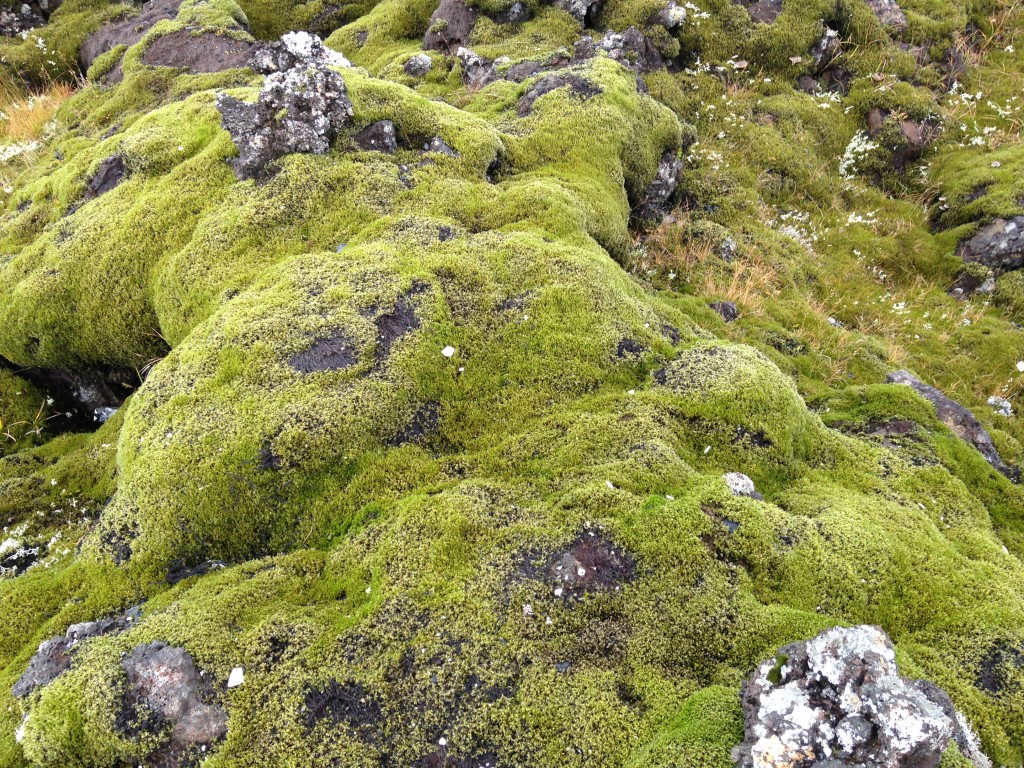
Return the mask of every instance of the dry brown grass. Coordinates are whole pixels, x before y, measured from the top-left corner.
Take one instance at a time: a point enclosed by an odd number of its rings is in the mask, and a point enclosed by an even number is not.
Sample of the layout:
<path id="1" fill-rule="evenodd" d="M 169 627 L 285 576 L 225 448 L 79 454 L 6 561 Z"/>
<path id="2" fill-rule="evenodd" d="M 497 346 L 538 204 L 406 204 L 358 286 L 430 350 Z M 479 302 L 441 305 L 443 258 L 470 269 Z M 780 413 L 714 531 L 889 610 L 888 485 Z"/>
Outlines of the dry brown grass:
<path id="1" fill-rule="evenodd" d="M 46 125 L 52 121 L 57 110 L 74 91 L 74 87 L 66 83 L 54 83 L 39 92 L 26 94 L 9 87 L 0 90 L 0 138 L 11 143 L 19 143 L 37 140 L 43 136 Z"/>
<path id="2" fill-rule="evenodd" d="M 698 295 L 717 300 L 733 301 L 747 314 L 759 314 L 765 301 L 779 293 L 780 281 L 776 267 L 758 251 L 748 252 L 742 248 L 733 262 L 725 263 L 717 251 L 717 244 L 708 240 L 688 238 L 686 234 L 687 213 L 681 213 L 673 223 L 664 224 L 645 239 L 646 254 L 642 265 L 634 265 L 634 271 L 658 274 L 663 277 L 672 273 L 692 287 Z"/>

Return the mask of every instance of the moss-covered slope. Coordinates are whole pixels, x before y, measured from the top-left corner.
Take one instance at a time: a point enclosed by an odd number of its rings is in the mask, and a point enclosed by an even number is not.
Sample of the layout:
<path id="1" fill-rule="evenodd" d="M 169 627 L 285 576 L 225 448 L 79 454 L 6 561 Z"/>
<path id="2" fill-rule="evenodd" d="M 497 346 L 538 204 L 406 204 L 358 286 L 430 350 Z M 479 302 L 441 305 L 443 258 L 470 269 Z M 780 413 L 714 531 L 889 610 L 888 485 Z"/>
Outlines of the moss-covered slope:
<path id="1" fill-rule="evenodd" d="M 187 0 L 134 41 L 101 54 L 38 147 L 3 155 L 9 173 L 0 234 L 0 524 L 0 766 L 422 766 L 726 766 L 743 733 L 739 683 L 778 647 L 839 624 L 879 624 L 895 639 L 902 673 L 936 681 L 964 712 L 996 765 L 1024 763 L 1024 493 L 909 387 L 884 382 L 903 367 L 973 410 L 1010 470 L 1024 461 L 1024 426 L 986 403 L 1024 393 L 1017 273 L 998 274 L 996 293 L 947 294 L 966 268 L 957 248 L 991 219 L 1021 214 L 1017 157 L 1024 42 L 1013 37 L 1023 18 L 1009 1 L 903 0 L 904 24 L 887 24 L 862 0 L 781 3 L 769 24 L 729 0 L 698 0 L 668 21 L 663 1 L 606 0 L 580 21 L 555 3 L 478 2 L 465 45 L 484 59 L 483 71 L 455 50 L 422 50 L 426 33 L 443 34 L 434 0 L 306 4 Z M 356 65 L 339 71 L 355 116 L 326 154 L 288 154 L 263 179 L 238 181 L 228 161 L 238 152 L 216 106 L 218 92 L 254 101 L 264 78 L 245 67 L 207 73 L 146 63 L 161 37 L 217 35 L 248 46 L 295 28 L 314 29 Z M 224 739 L 182 747 L 169 722 L 139 704 L 123 660 L 136 646 L 158 640 L 187 649 L 205 681 L 204 697 L 228 713 Z M 81 44 L 107 21 L 139 9 L 67 0 L 41 28 L 1 43 L 10 84 L 75 76 Z M 141 603 L 141 615 L 126 629 L 79 642 L 62 675 L 17 700 L 11 692 L 42 640 Z M 142 381 L 114 416 L 93 431 L 61 429 L 53 382 L 127 379 Z M 685 163 L 671 216 L 638 223 L 667 157 Z M 360 147 L 360 130 L 391 120 L 399 149 L 391 154 Z M 734 495 L 722 475 L 745 472 L 764 499 Z M 633 28 L 647 41 L 639 55 L 604 37 Z M 237 666 L 245 683 L 226 687 Z"/>

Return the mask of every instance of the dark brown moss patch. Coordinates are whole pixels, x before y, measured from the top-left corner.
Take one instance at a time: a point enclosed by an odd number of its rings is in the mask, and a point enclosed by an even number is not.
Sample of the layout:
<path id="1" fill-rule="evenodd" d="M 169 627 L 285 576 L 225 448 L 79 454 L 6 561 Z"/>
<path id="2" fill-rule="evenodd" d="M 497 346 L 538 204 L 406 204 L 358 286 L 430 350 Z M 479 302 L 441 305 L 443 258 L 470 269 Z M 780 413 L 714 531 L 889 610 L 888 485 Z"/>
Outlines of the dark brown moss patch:
<path id="1" fill-rule="evenodd" d="M 349 338 L 342 332 L 338 332 L 326 338 L 317 340 L 309 349 L 292 356 L 289 360 L 291 367 L 302 373 L 307 374 L 348 368 L 358 362 L 358 356 L 356 348 Z"/>
<path id="2" fill-rule="evenodd" d="M 355 681 L 340 683 L 333 678 L 323 689 L 309 687 L 304 696 L 303 715 L 306 726 L 312 730 L 320 721 L 328 720 L 335 726 L 344 724 L 356 730 L 369 733 L 377 729 L 382 721 L 381 705 L 366 687 Z"/>

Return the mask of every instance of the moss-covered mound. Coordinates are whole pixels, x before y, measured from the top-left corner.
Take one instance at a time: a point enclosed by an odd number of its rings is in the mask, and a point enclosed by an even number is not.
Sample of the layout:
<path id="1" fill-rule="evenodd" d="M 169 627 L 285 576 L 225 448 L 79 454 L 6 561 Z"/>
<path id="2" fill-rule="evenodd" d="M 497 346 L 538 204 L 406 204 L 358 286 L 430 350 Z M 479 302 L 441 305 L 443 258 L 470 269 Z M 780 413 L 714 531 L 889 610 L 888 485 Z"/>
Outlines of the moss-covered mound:
<path id="1" fill-rule="evenodd" d="M 37 138 L 0 131 L 0 525 L 0 766 L 597 766 L 725 768 L 743 737 L 740 682 L 779 647 L 837 625 L 878 624 L 895 640 L 901 673 L 939 683 L 963 712 L 995 765 L 1024 765 L 1024 491 L 940 419 L 933 404 L 885 375 L 906 368 L 973 411 L 1009 469 L 1024 464 L 1024 428 L 1012 411 L 1024 389 L 1020 272 L 965 265 L 963 244 L 994 219 L 1022 215 L 1019 149 L 1024 16 L 1010 0 L 900 0 L 899 17 L 863 0 L 742 4 L 728 0 L 595 2 L 383 0 L 336 4 L 195 0 L 137 7 L 71 0 L 33 10 L 36 26 L 0 41 L 9 93 L 80 77 L 79 86 Z M 238 180 L 231 163 L 239 151 L 218 110 L 219 93 L 253 103 L 270 78 L 241 63 L 267 41 L 295 28 L 314 31 L 354 66 L 335 66 L 353 110 L 325 153 L 286 153 L 255 179 Z M 173 707 L 156 682 L 162 668 L 193 687 Z M 722 476 L 744 472 L 760 493 L 736 496 Z M 367 144 L 386 120 L 395 146 Z M 33 657 L 49 637 L 61 653 Z"/>

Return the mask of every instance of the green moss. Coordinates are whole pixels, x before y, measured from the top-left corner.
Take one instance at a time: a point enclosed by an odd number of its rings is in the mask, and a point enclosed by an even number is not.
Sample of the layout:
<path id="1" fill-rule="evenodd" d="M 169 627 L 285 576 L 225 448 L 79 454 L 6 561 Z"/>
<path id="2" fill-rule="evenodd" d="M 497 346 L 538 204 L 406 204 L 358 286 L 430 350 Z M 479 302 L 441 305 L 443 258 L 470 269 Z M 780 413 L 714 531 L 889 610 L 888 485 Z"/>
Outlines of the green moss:
<path id="1" fill-rule="evenodd" d="M 315 23 L 339 27 L 328 42 L 365 69 L 342 70 L 356 117 L 326 156 L 289 155 L 266 182 L 237 182 L 226 162 L 236 153 L 213 102 L 219 89 L 251 100 L 260 79 L 245 70 L 198 76 L 142 65 L 143 50 L 159 36 L 188 27 L 246 38 L 311 24 L 328 8 L 319 4 L 188 3 L 124 53 L 120 85 L 86 84 L 60 111 L 56 133 L 13 182 L 0 229 L 0 355 L 18 365 L 144 367 L 149 376 L 114 419 L 93 435 L 18 435 L 0 462 L 0 513 L 44 557 L 24 573 L 0 583 L 0 716 L 0 764 L 143 765 L 167 735 L 115 728 L 126 687 L 121 654 L 156 638 L 188 649 L 230 715 L 228 735 L 204 761 L 212 766 L 413 764 L 445 749 L 458 758 L 490 754 L 511 765 L 726 766 L 743 730 L 738 687 L 751 670 L 786 644 L 840 624 L 879 623 L 896 639 L 902 670 L 945 686 L 999 764 L 1020 765 L 1024 693 L 1012 661 L 998 662 L 1005 688 L 993 696 L 974 683 L 995 648 L 1019 648 L 1023 493 L 936 420 L 934 408 L 907 388 L 879 384 L 887 371 L 906 366 L 976 411 L 1009 463 L 1020 463 L 1024 428 L 984 407 L 988 395 L 1019 396 L 1024 343 L 1012 324 L 1014 275 L 1002 275 L 994 307 L 944 294 L 962 267 L 955 244 L 988 216 L 1016 213 L 1015 145 L 979 146 L 956 94 L 940 95 L 942 53 L 990 8 L 941 0 L 906 3 L 907 31 L 884 30 L 865 3 L 789 3 L 776 25 L 756 25 L 730 0 L 711 0 L 672 34 L 651 23 L 652 3 L 608 1 L 599 26 L 639 26 L 675 64 L 639 79 L 605 54 L 563 70 L 596 86 L 591 97 L 556 88 L 521 118 L 516 105 L 540 77 L 467 90 L 457 63 L 435 51 L 427 78 L 406 76 L 436 2 L 344 4 Z M 924 165 L 882 180 L 840 174 L 839 159 L 874 107 L 892 112 L 877 161 L 891 161 L 898 118 L 943 120 L 948 130 Z M 18 704 L 7 695 L 41 640 L 139 602 L 144 616 L 130 631 L 81 643 L 71 671 Z M 532 20 L 516 26 L 479 21 L 470 42 L 482 56 L 541 61 L 571 48 L 582 32 L 567 13 L 531 2 Z M 581 539 L 628 554 L 629 567 L 578 599 L 557 595 L 551 566 Z M 641 237 L 628 222 L 667 151 L 686 157 L 680 211 L 655 233 Z M 795 78 L 810 73 L 808 48 L 828 26 L 840 31 L 853 88 L 848 96 L 796 92 Z M 311 720 L 308 699 L 339 688 L 379 714 L 348 723 Z M 69 47 L 108 16 L 70 0 L 41 35 L 66 34 Z M 1001 38 L 965 77 L 1011 96 L 996 67 L 1018 66 Z M 382 119 L 395 122 L 399 152 L 360 152 L 351 136 Z M 116 153 L 130 171 L 120 186 L 84 201 L 87 178 Z M 24 421 L 32 408 L 12 396 L 24 383 L 0 370 L 0 419 Z M 746 472 L 767 500 L 734 497 L 721 475 Z M 167 575 L 216 558 L 228 566 L 171 586 Z M 302 370 L 323 342 L 345 347 L 327 370 Z M 727 325 L 705 305 L 724 298 L 739 304 L 741 319 Z M 32 74 L 27 46 L 11 41 L 11 67 Z M 222 687 L 233 666 L 247 670 L 242 688 Z M 901 41 L 935 51 L 920 67 Z M 437 135 L 457 156 L 421 151 Z M 93 66 L 93 79 L 121 57 L 113 51 Z M 21 745 L 11 735 L 28 714 Z"/>

